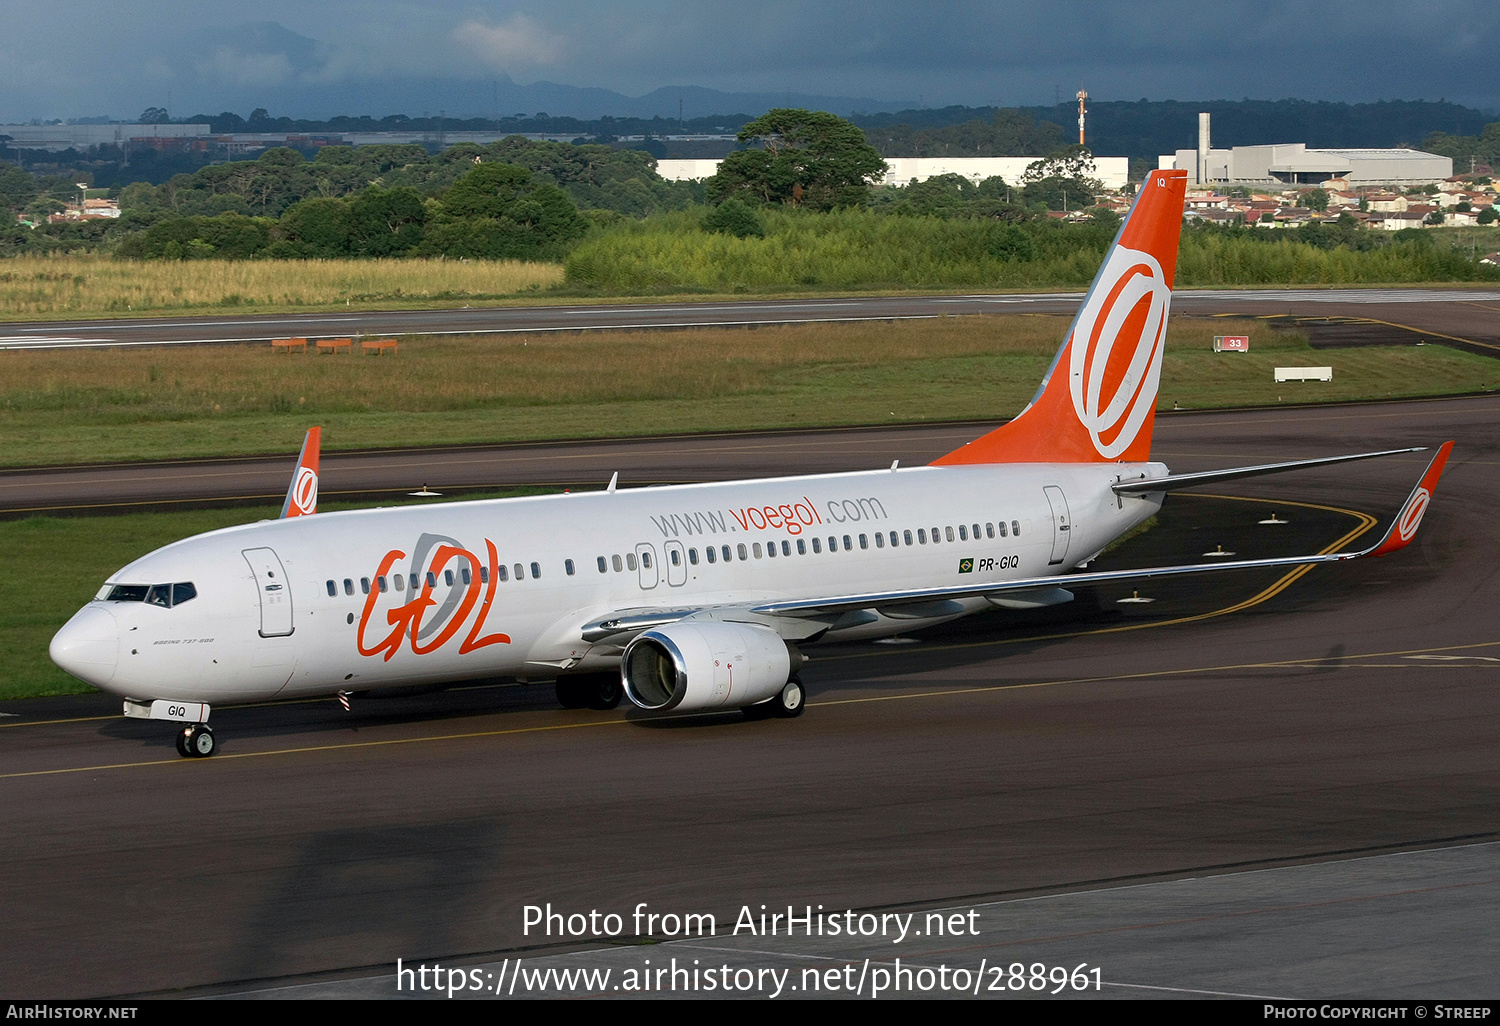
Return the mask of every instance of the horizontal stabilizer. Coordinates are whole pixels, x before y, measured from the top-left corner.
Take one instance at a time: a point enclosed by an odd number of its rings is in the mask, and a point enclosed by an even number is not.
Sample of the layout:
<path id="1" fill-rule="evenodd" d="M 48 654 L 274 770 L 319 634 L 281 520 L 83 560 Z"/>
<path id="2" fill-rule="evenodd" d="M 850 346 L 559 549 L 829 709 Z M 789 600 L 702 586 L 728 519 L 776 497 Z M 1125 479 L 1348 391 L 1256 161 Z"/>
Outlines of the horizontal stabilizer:
<path id="1" fill-rule="evenodd" d="M 1203 484 L 1216 483 L 1256 476 L 1272 474 L 1317 466 L 1322 466 L 1392 455 L 1425 451 L 1426 447 L 1415 447 L 1360 454 L 1292 461 L 1263 465 L 1122 481 L 1113 485 L 1111 490 L 1122 495 L 1164 492 Z"/>

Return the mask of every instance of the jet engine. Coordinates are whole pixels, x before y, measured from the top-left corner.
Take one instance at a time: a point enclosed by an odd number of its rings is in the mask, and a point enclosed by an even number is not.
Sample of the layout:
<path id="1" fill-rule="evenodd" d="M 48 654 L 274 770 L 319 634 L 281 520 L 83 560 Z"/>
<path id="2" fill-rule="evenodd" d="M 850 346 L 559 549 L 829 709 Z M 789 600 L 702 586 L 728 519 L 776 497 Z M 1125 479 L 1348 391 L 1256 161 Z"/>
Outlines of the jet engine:
<path id="1" fill-rule="evenodd" d="M 676 622 L 644 632 L 631 641 L 622 654 L 622 677 L 627 697 L 640 708 L 652 711 L 688 711 L 726 709 L 751 706 L 779 697 L 803 662 L 801 654 L 772 629 L 754 624 L 704 620 Z M 801 693 L 799 684 L 794 699 L 800 712 Z"/>

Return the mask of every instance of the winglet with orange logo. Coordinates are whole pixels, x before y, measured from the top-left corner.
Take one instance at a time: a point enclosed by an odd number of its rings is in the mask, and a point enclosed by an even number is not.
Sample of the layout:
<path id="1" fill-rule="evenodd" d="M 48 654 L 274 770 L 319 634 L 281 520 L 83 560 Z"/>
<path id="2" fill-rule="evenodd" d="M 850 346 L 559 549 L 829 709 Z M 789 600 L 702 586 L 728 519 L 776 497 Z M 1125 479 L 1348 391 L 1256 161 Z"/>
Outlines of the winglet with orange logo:
<path id="1" fill-rule="evenodd" d="M 1382 556 L 1406 547 L 1415 535 L 1454 445 L 1451 440 L 1441 446 L 1415 488 L 1381 540 L 1361 555 Z"/>
<path id="2" fill-rule="evenodd" d="M 1011 422 L 938 459 L 933 464 L 1145 462 L 1149 460 L 1155 407 L 1185 201 L 1186 171 L 1162 170 L 1150 172 L 1103 262 L 1065 339 L 1031 404 Z"/>
<path id="3" fill-rule="evenodd" d="M 317 506 L 321 427 L 313 427 L 308 430 L 291 484 L 288 489 L 280 517 L 285 518 L 314 514 Z"/>

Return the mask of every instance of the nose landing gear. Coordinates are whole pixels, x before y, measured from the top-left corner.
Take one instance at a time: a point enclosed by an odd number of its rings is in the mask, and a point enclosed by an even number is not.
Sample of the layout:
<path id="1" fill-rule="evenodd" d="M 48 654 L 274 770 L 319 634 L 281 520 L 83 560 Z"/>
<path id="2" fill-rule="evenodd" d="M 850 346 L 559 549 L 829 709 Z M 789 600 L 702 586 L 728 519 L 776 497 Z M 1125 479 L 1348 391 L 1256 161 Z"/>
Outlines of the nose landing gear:
<path id="1" fill-rule="evenodd" d="M 185 757 L 193 757 L 202 758 L 210 756 L 216 751 L 216 742 L 212 730 L 207 724 L 200 723 L 183 727 L 176 735 L 176 746 L 179 754 Z"/>

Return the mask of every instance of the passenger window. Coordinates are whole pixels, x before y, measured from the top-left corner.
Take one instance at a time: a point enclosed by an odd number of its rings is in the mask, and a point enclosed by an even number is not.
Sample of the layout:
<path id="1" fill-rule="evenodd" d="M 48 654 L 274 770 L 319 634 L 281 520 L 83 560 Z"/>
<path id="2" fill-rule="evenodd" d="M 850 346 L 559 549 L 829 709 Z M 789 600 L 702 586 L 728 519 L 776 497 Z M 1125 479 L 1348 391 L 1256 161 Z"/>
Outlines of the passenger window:
<path id="1" fill-rule="evenodd" d="M 673 566 L 681 566 L 681 557 L 680 552 L 674 548 L 669 550 L 669 557 Z"/>
<path id="2" fill-rule="evenodd" d="M 761 544 L 757 542 L 752 545 L 754 558 L 758 559 L 762 558 Z"/>
<path id="3" fill-rule="evenodd" d="M 940 543 L 942 539 L 940 528 L 934 527 L 931 531 L 931 539 L 934 544 Z M 951 527 L 950 530 L 949 528 L 951 538 Z"/>
<path id="4" fill-rule="evenodd" d="M 637 568 L 637 560 L 634 553 L 627 553 L 625 556 L 625 561 L 627 569 L 634 572 Z"/>
<path id="5" fill-rule="evenodd" d="M 419 589 L 421 580 L 419 573 L 413 571 L 410 575 L 410 579 L 411 589 L 414 591 Z"/>
<path id="6" fill-rule="evenodd" d="M 875 541 L 877 549 L 884 548 L 885 544 L 885 535 L 881 532 L 877 532 L 875 535 Z"/>
<path id="7" fill-rule="evenodd" d="M 925 545 L 927 541 L 926 533 L 925 529 L 918 529 L 917 533 L 918 537 L 919 543 Z"/>
<path id="8" fill-rule="evenodd" d="M 972 526 L 972 531 L 974 540 L 979 540 L 980 536 L 980 527 L 977 523 Z"/>
<path id="9" fill-rule="evenodd" d="M 777 555 L 777 546 L 774 541 L 767 544 L 766 549 L 767 556 L 773 558 Z"/>
<path id="10" fill-rule="evenodd" d="M 452 569 L 447 569 L 444 573 L 445 584 L 450 587 L 454 586 L 455 580 Z"/>
<path id="11" fill-rule="evenodd" d="M 966 541 L 969 539 L 965 525 L 959 525 L 958 533 L 959 535 L 959 540 Z"/>
<path id="12" fill-rule="evenodd" d="M 781 545 L 782 556 L 790 556 L 790 542 L 786 540 L 781 540 Z"/>
<path id="13" fill-rule="evenodd" d="M 354 593 L 353 580 L 347 578 L 343 580 L 343 585 L 345 596 L 352 596 Z"/>
<path id="14" fill-rule="evenodd" d="M 652 556 L 650 550 L 646 550 L 641 553 L 641 560 L 642 566 L 646 569 L 650 569 L 652 566 Z"/>
<path id="15" fill-rule="evenodd" d="M 397 591 L 400 592 L 405 590 L 405 575 L 397 574 L 393 576 L 393 582 Z"/>
<path id="16" fill-rule="evenodd" d="M 329 578 L 326 582 L 326 589 L 329 597 L 337 597 L 337 587 L 335 581 Z"/>
<path id="17" fill-rule="evenodd" d="M 466 586 L 471 585 L 472 581 L 472 575 L 469 567 L 466 566 L 460 569 L 460 576 L 462 583 Z"/>
<path id="18" fill-rule="evenodd" d="M 571 559 L 565 559 L 565 573 L 569 576 L 575 576 L 575 570 L 574 561 Z"/>
<path id="19" fill-rule="evenodd" d="M 485 566 L 481 566 L 479 572 L 480 579 L 481 583 L 488 584 L 490 579 L 489 574 L 489 568 Z"/>
<path id="20" fill-rule="evenodd" d="M 496 577 L 499 582 L 507 582 L 509 579 L 509 570 L 505 565 L 501 564 L 496 567 Z"/>
<path id="21" fill-rule="evenodd" d="M 708 563 L 712 564 L 716 562 L 716 550 L 712 546 L 705 548 L 705 555 L 706 553 Z"/>
<path id="22" fill-rule="evenodd" d="M 992 539 L 995 537 L 994 525 L 991 523 L 986 523 L 985 527 L 987 538 Z"/>
<path id="23" fill-rule="evenodd" d="M 612 556 L 612 563 L 614 571 L 618 573 L 623 569 L 621 557 L 618 553 Z"/>
<path id="24" fill-rule="evenodd" d="M 376 580 L 379 592 L 385 594 L 388 590 L 388 578 L 384 575 L 379 575 Z"/>
<path id="25" fill-rule="evenodd" d="M 807 551 L 805 540 L 799 538 L 796 543 L 797 550 L 799 555 L 805 555 Z"/>
<path id="26" fill-rule="evenodd" d="M 742 561 L 748 560 L 747 549 L 745 543 L 739 543 L 737 546 L 737 552 L 738 558 Z"/>
<path id="27" fill-rule="evenodd" d="M 602 574 L 607 572 L 608 566 L 606 558 L 602 555 L 597 558 L 597 565 L 598 571 Z"/>
<path id="28" fill-rule="evenodd" d="M 952 543 L 955 539 L 954 530 L 952 526 L 948 526 L 945 530 L 946 540 Z M 936 531 L 933 532 L 936 536 Z"/>
<path id="29" fill-rule="evenodd" d="M 435 573 L 429 570 L 425 575 L 428 588 L 436 588 L 437 585 Z"/>
<path id="30" fill-rule="evenodd" d="M 814 554 L 820 554 L 822 550 L 821 541 L 818 537 L 813 537 L 811 540 L 812 547 Z"/>
<path id="31" fill-rule="evenodd" d="M 1002 538 L 1007 538 L 1007 528 L 1004 521 L 998 523 L 999 536 Z"/>
<path id="32" fill-rule="evenodd" d="M 533 561 L 530 565 L 532 579 L 539 579 L 541 575 L 539 563 Z M 518 574 L 518 580 L 520 577 L 519 572 Z"/>
<path id="33" fill-rule="evenodd" d="M 1021 535 L 1020 525 L 1019 521 L 1013 520 L 1011 523 L 1012 532 L 1013 536 L 1018 537 Z"/>
<path id="34" fill-rule="evenodd" d="M 194 585 L 188 581 L 183 583 L 177 583 L 172 586 L 173 591 L 172 600 L 173 606 L 179 605 L 196 597 L 196 590 Z"/>
<path id="35" fill-rule="evenodd" d="M 370 578 L 366 577 L 362 577 L 360 580 L 360 586 L 362 594 L 367 595 L 370 593 Z"/>
<path id="36" fill-rule="evenodd" d="M 698 565 L 699 560 L 698 551 L 694 548 L 689 548 L 688 553 L 688 559 L 690 564 L 695 566 Z"/>
<path id="37" fill-rule="evenodd" d="M 520 581 L 525 580 L 524 566 L 518 563 L 514 565 L 514 572 L 515 580 Z"/>
<path id="38" fill-rule="evenodd" d="M 889 540 L 890 544 L 893 548 L 898 546 L 898 535 L 896 531 L 891 531 L 889 534 Z"/>
<path id="39" fill-rule="evenodd" d="M 868 549 L 868 539 L 866 534 L 860 534 L 859 539 L 860 549 Z M 846 545 L 847 543 L 847 536 L 846 538 Z"/>

